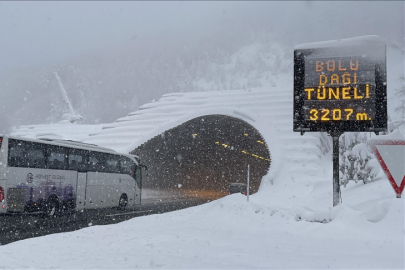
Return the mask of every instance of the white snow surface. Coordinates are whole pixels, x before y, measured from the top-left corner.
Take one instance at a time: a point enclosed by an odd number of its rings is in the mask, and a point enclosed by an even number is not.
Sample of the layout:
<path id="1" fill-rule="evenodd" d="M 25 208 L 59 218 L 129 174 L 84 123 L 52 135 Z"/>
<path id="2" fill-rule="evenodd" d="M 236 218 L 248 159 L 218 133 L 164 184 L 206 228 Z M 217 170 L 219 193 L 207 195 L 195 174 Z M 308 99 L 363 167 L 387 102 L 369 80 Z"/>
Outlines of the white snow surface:
<path id="1" fill-rule="evenodd" d="M 312 184 L 310 188 L 301 193 L 297 187 L 294 193 L 288 192 L 282 180 L 292 182 L 285 178 L 280 178 L 278 184 L 264 188 L 247 202 L 245 195 L 235 194 L 200 206 L 169 213 L 135 218 L 120 224 L 89 227 L 78 231 L 51 235 L 20 241 L 0 247 L 1 261 L 1 268 L 48 269 L 129 269 L 142 268 L 165 269 L 271 269 L 275 268 L 292 269 L 325 269 L 329 268 L 342 269 L 403 269 L 404 265 L 404 211 L 404 199 L 394 199 L 388 183 L 384 181 L 379 181 L 368 184 L 351 184 L 343 191 L 344 203 L 335 208 L 331 208 L 330 180 Z M 309 183 L 310 177 L 302 177 L 296 182 Z"/>
<path id="2" fill-rule="evenodd" d="M 103 124 L 93 125 L 72 124 L 68 121 L 62 121 L 59 123 L 53 124 L 31 125 L 24 125 L 20 126 L 13 131 L 10 135 L 25 137 L 35 139 L 47 138 L 48 139 L 60 139 L 67 140 L 80 141 L 84 138 L 88 136 L 92 133 L 96 133 L 101 131 L 104 125 Z"/>
<path id="3" fill-rule="evenodd" d="M 306 43 L 295 46 L 294 49 L 301 49 L 322 48 L 338 47 L 343 46 L 365 46 L 369 45 L 370 41 L 372 43 L 382 43 L 382 39 L 379 36 L 375 35 L 368 35 L 366 36 L 362 36 L 344 39 L 334 40 L 322 41 L 320 42 Z"/>
<path id="4" fill-rule="evenodd" d="M 56 234 L 19 241 L 0 247 L 0 268 L 47 269 L 131 269 L 138 268 L 171 269 L 254 269 L 260 268 L 307 269 L 375 269 L 404 268 L 404 198 L 397 199 L 391 186 L 381 170 L 376 181 L 368 184 L 350 182 L 342 191 L 342 204 L 332 208 L 332 154 L 323 150 L 320 136 L 315 133 L 300 134 L 292 132 L 292 85 L 289 87 L 251 90 L 169 94 L 155 102 L 144 105 L 139 110 L 111 124 L 109 129 L 103 129 L 98 135 L 90 137 L 89 141 L 128 151 L 152 137 L 195 117 L 207 114 L 223 114 L 242 119 L 257 128 L 264 138 L 270 150 L 272 161 L 268 174 L 263 177 L 259 191 L 247 203 L 245 195 L 235 194 L 195 207 L 169 213 L 139 217 L 115 225 L 93 226 L 72 232 Z"/>

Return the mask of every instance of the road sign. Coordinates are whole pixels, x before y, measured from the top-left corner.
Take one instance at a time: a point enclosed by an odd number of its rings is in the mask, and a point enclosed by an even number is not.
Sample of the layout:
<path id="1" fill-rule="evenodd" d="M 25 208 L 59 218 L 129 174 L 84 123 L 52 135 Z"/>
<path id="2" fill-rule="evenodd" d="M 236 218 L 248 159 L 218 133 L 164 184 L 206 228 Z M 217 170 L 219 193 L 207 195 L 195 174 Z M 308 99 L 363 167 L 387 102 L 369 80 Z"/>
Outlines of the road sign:
<path id="1" fill-rule="evenodd" d="M 387 177 L 395 191 L 397 195 L 397 197 L 401 197 L 401 193 L 403 192 L 405 185 L 405 137 L 397 130 L 391 134 L 386 136 L 380 136 L 385 138 L 371 139 L 368 143 L 372 149 L 375 155 Z"/>
<path id="2" fill-rule="evenodd" d="M 293 131 L 298 132 L 302 135 L 306 132 L 327 132 L 333 137 L 333 206 L 339 205 L 340 200 L 339 163 L 339 136 L 345 132 L 356 131 L 365 131 L 378 133 L 387 129 L 387 94 L 386 44 L 377 36 L 363 36 L 354 38 L 297 45 L 294 50 L 294 86 Z"/>
<path id="3" fill-rule="evenodd" d="M 377 36 L 364 36 L 355 38 L 298 45 L 294 50 L 294 112 L 293 127 L 294 131 L 303 133 L 312 131 L 316 132 L 320 131 L 333 132 L 362 131 L 378 133 L 387 129 L 386 66 L 386 47 L 383 41 Z"/>

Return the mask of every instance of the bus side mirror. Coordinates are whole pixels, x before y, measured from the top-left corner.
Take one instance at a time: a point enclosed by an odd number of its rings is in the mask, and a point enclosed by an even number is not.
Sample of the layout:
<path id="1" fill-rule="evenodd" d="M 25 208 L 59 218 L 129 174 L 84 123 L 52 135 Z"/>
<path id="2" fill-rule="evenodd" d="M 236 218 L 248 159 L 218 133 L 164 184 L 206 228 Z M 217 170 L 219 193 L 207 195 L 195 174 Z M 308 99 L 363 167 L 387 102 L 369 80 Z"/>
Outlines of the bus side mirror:
<path id="1" fill-rule="evenodd" d="M 148 176 L 148 169 L 146 165 L 140 164 L 141 168 L 144 168 L 146 173 L 146 176 Z"/>

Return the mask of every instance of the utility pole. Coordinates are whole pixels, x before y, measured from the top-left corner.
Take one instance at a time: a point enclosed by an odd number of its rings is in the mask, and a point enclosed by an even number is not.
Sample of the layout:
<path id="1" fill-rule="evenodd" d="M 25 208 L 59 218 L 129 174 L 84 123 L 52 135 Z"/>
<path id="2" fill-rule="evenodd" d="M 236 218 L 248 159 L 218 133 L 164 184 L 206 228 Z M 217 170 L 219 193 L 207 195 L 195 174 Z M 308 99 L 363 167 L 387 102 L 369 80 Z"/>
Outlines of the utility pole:
<path id="1" fill-rule="evenodd" d="M 249 202 L 249 181 L 250 183 L 249 179 L 250 169 L 250 165 L 248 165 L 247 176 L 247 202 Z"/>

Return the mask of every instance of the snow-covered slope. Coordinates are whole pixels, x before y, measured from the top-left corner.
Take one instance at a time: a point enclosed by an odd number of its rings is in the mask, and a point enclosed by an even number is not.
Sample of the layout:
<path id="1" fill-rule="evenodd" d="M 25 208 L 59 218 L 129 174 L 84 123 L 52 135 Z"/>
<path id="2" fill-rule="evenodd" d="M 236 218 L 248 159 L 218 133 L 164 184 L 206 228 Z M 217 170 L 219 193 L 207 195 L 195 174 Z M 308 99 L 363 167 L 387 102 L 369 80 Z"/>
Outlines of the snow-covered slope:
<path id="1" fill-rule="evenodd" d="M 80 141 L 84 138 L 88 136 L 88 134 L 97 132 L 101 131 L 103 126 L 102 124 L 96 125 L 87 125 L 64 123 L 58 123 L 54 124 L 32 125 L 26 125 L 20 126 L 13 131 L 11 135 L 26 137 L 36 139 L 42 138 L 57 139 L 69 140 Z"/>

